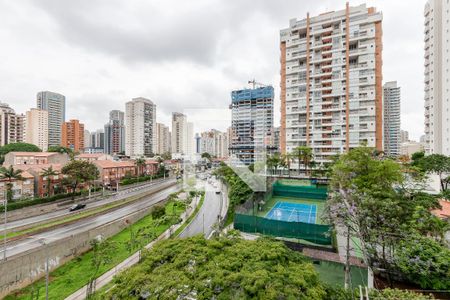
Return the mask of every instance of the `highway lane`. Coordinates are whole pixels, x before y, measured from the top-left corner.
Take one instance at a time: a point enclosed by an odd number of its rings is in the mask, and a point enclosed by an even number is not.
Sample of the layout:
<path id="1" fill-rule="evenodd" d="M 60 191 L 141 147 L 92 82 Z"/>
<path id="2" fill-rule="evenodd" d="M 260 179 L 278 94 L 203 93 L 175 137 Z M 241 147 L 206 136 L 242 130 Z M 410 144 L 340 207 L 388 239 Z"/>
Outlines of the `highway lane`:
<path id="1" fill-rule="evenodd" d="M 222 198 L 222 194 L 216 194 L 216 188 L 212 185 L 208 183 L 205 183 L 205 197 L 204 202 L 198 213 L 194 219 L 185 229 L 180 235 L 181 238 L 195 236 L 193 235 L 203 234 L 206 238 L 210 235 L 213 229 L 213 225 L 218 221 L 218 217 L 220 214 L 221 204 Z M 217 181 L 213 181 L 214 185 L 218 185 Z"/>
<path id="2" fill-rule="evenodd" d="M 87 204 L 87 208 L 92 208 L 99 207 L 106 204 L 122 200 L 132 196 L 138 195 L 147 191 L 154 187 L 163 183 L 169 182 L 173 182 L 176 180 L 171 179 L 166 181 L 162 180 L 155 180 L 154 182 L 147 184 L 129 188 L 125 188 L 117 193 L 106 198 L 101 200 L 92 202 Z M 67 211 L 70 205 L 65 207 L 56 211 L 32 217 L 22 219 L 10 222 L 7 223 L 6 227 L 8 231 L 12 229 L 40 222 L 67 215 L 72 215 L 75 213 Z M 4 224 L 0 224 L 0 234 L 4 233 Z M 87 201 L 77 202 L 78 203 L 83 203 Z"/>
<path id="3" fill-rule="evenodd" d="M 53 241 L 69 237 L 76 234 L 84 232 L 108 223 L 114 220 L 122 218 L 134 212 L 145 209 L 165 199 L 172 193 L 180 189 L 180 186 L 172 186 L 136 202 L 108 213 L 94 217 L 81 220 L 65 226 L 34 235 L 28 237 L 8 246 L 6 251 L 7 258 L 35 248 L 41 247 L 43 242 L 48 245 Z M 0 257 L 3 257 L 3 247 L 0 251 Z"/>

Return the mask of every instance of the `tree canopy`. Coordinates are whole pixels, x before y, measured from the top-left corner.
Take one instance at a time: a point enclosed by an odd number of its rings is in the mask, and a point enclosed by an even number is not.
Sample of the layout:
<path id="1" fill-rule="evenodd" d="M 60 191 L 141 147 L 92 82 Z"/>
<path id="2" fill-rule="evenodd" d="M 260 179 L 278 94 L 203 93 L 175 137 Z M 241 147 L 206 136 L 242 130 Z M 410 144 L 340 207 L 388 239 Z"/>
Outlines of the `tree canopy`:
<path id="1" fill-rule="evenodd" d="M 7 153 L 12 152 L 41 152 L 40 148 L 33 144 L 19 142 L 21 143 L 11 143 L 0 147 L 0 163 L 4 163 L 4 157 Z"/>
<path id="2" fill-rule="evenodd" d="M 312 264 L 300 254 L 285 247 L 282 243 L 266 239 L 262 239 L 255 241 L 248 241 L 235 238 L 221 238 L 206 240 L 201 236 L 185 239 L 166 240 L 158 244 L 150 251 L 144 254 L 143 262 L 116 277 L 114 286 L 106 295 L 106 299 L 177 299 L 182 298 L 209 299 L 247 299 L 251 298 L 266 299 L 323 299 L 326 293 L 324 288 L 320 282 Z"/>
<path id="3" fill-rule="evenodd" d="M 410 186 L 407 181 L 411 180 L 402 173 L 400 164 L 390 159 L 386 159 L 375 155 L 372 149 L 367 147 L 362 147 L 351 150 L 340 157 L 333 167 L 330 188 L 330 199 L 327 204 L 327 210 L 330 221 L 335 223 L 344 225 L 351 234 L 360 238 L 362 251 L 369 265 L 386 270 L 388 274 L 406 271 L 397 264 L 402 255 L 407 256 L 414 252 L 404 250 L 400 245 L 413 245 L 412 240 L 421 241 L 413 237 L 419 236 L 439 244 L 443 242 L 443 234 L 448 227 L 446 223 L 431 214 L 430 210 L 440 206 L 437 198 Z M 430 283 L 423 278 L 406 276 L 411 280 L 425 288 L 437 288 L 443 283 L 423 286 L 423 282 Z M 433 276 L 425 270 L 419 276 L 424 277 Z M 416 259 L 409 255 L 408 259 Z M 445 267 L 449 267 L 450 261 Z"/>
<path id="4" fill-rule="evenodd" d="M 47 151 L 50 152 L 54 152 L 65 153 L 70 155 L 73 154 L 73 150 L 71 148 L 60 146 L 50 146 Z"/>
<path id="5" fill-rule="evenodd" d="M 97 168 L 93 163 L 87 161 L 73 160 L 67 164 L 61 169 L 62 174 L 68 175 L 67 179 L 72 189 L 72 193 L 74 194 L 79 184 L 91 181 L 97 179 L 99 175 L 99 172 Z"/>

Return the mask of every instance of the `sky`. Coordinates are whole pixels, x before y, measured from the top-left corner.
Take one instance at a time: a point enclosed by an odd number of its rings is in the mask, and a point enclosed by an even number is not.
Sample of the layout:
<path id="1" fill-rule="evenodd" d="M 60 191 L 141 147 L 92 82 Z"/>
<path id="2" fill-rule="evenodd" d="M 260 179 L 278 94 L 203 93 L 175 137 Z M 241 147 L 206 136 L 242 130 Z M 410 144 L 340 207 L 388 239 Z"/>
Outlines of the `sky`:
<path id="1" fill-rule="evenodd" d="M 290 18 L 305 19 L 307 11 L 312 16 L 328 11 L 345 9 L 345 2 L 334 0 L 167 0 L 163 1 L 155 0 L 0 0 L 0 102 L 7 103 L 20 114 L 36 105 L 36 93 L 43 90 L 58 92 L 66 95 L 66 119 L 77 118 L 91 131 L 102 128 L 108 120 L 109 111 L 113 109 L 125 110 L 125 103 L 135 97 L 145 97 L 157 104 L 157 121 L 170 125 L 172 111 L 186 112 L 189 120 L 194 122 L 196 132 L 214 128 L 224 131 L 229 125 L 229 108 L 231 90 L 249 87 L 248 80 L 256 79 L 260 83 L 273 85 L 275 89 L 275 126 L 279 125 L 279 97 L 280 71 L 279 30 L 288 27 Z M 383 82 L 396 80 L 401 88 L 401 128 L 409 131 L 412 139 L 418 140 L 423 133 L 424 91 L 423 10 L 426 0 L 392 0 L 350 1 L 350 5 L 355 6 L 364 3 L 383 12 Z"/>

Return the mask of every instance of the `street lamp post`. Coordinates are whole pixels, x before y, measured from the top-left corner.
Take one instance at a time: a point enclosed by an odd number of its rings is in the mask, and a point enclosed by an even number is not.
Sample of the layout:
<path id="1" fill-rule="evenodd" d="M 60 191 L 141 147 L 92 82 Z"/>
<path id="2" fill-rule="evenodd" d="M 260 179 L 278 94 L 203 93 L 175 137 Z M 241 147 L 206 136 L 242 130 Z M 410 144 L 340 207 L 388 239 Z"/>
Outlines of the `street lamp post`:
<path id="1" fill-rule="evenodd" d="M 6 261 L 7 242 L 7 202 L 8 204 L 7 193 L 5 189 L 4 194 L 4 231 L 4 247 L 3 260 Z"/>
<path id="2" fill-rule="evenodd" d="M 44 246 L 46 259 L 45 268 L 46 275 L 45 276 L 45 281 L 46 298 L 44 299 L 48 300 L 49 299 L 48 296 L 49 274 L 49 264 L 48 249 L 47 244 L 46 244 L 44 239 L 41 239 L 39 242 Z"/>

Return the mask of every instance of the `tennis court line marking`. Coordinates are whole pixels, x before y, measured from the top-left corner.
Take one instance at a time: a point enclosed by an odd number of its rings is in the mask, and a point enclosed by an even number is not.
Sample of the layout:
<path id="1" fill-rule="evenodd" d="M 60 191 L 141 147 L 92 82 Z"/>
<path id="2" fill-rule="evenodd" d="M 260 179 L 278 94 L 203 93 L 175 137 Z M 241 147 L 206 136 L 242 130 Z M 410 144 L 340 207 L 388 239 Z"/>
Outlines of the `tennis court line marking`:
<path id="1" fill-rule="evenodd" d="M 291 210 L 291 214 L 290 214 L 288 219 L 286 220 L 289 221 L 290 221 L 293 213 L 294 213 L 295 209 L 295 208 Z"/>

